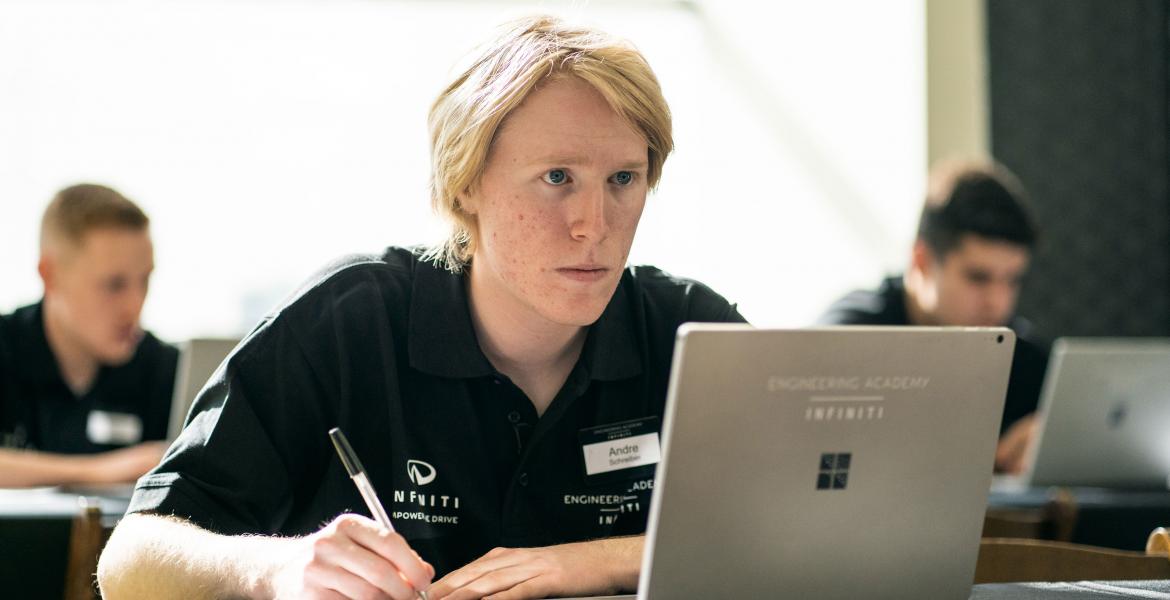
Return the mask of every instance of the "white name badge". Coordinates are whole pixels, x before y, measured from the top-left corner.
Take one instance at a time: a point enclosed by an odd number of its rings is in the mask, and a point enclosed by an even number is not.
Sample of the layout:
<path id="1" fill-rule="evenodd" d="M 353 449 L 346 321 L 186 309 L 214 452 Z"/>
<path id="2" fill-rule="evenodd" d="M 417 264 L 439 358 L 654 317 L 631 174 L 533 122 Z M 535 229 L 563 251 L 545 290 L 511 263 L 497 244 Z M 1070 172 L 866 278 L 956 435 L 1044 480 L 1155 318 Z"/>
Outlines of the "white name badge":
<path id="1" fill-rule="evenodd" d="M 661 459 L 658 433 L 654 432 L 584 445 L 583 449 L 587 474 L 592 475 L 630 468 L 657 464 Z"/>
<path id="2" fill-rule="evenodd" d="M 140 442 L 142 437 L 142 421 L 137 415 L 94 410 L 89 413 L 86 430 L 89 441 L 96 444 L 119 445 L 128 445 Z"/>

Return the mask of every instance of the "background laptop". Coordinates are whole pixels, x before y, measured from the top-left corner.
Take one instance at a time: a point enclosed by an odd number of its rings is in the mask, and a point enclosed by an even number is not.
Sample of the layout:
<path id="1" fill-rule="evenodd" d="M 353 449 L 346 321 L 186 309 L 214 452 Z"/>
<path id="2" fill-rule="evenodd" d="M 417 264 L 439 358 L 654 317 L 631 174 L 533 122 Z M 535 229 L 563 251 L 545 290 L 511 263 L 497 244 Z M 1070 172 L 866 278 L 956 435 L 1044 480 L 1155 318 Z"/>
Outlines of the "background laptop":
<path id="1" fill-rule="evenodd" d="M 197 338 L 178 344 L 179 353 L 166 440 L 169 443 L 174 441 L 182 430 L 188 413 L 196 396 L 223 360 L 238 343 L 239 339 L 217 338 Z M 131 498 L 135 486 L 134 482 L 122 483 L 90 484 L 68 484 L 57 487 L 60 491 L 72 494 L 110 498 Z"/>
<path id="2" fill-rule="evenodd" d="M 1018 483 L 1023 486 L 1069 485 L 1126 488 L 1168 488 L 1170 472 L 1170 338 L 1062 338 L 1055 342 L 1038 409 L 1039 427 L 1025 473 Z"/>
<path id="3" fill-rule="evenodd" d="M 970 594 L 1015 336 L 1007 329 L 874 328 L 860 327 L 796 330 L 759 330 L 740 325 L 687 325 L 679 330 L 663 429 L 663 451 L 652 502 L 638 598 L 896 598 L 967 599 Z"/>
<path id="4" fill-rule="evenodd" d="M 182 430 L 192 404 L 195 398 L 221 363 L 238 343 L 240 339 L 230 338 L 196 338 L 179 344 L 179 356 L 167 435 L 167 442 L 174 441 Z"/>

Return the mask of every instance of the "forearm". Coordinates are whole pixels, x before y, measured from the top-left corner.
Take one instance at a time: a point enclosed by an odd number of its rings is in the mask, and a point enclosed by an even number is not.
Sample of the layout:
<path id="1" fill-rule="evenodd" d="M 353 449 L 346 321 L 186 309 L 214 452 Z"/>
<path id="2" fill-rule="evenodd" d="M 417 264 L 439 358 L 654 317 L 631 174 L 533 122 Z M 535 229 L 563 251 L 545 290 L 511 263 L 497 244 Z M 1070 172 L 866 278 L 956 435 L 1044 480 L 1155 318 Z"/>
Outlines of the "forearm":
<path id="1" fill-rule="evenodd" d="M 176 518 L 147 515 L 128 515 L 115 529 L 101 557 L 98 567 L 98 579 L 104 599 L 113 600 L 125 598 L 191 599 L 272 597 L 269 583 L 276 567 L 289 552 L 291 539 L 250 536 L 226 536 L 213 533 Z"/>
<path id="2" fill-rule="evenodd" d="M 622 537 L 601 539 L 586 543 L 592 550 L 601 554 L 601 558 L 610 566 L 609 573 L 615 587 L 615 592 L 632 592 L 636 590 L 638 584 L 645 541 L 645 535 Z"/>
<path id="3" fill-rule="evenodd" d="M 80 482 L 86 471 L 83 457 L 10 449 L 0 449 L 0 487 L 24 487 L 67 484 Z"/>
<path id="4" fill-rule="evenodd" d="M 24 487 L 42 485 L 58 485 L 76 483 L 109 483 L 132 482 L 155 466 L 165 450 L 165 444 L 158 442 L 147 442 L 128 447 L 95 454 L 74 455 L 0 449 L 0 487 Z"/>

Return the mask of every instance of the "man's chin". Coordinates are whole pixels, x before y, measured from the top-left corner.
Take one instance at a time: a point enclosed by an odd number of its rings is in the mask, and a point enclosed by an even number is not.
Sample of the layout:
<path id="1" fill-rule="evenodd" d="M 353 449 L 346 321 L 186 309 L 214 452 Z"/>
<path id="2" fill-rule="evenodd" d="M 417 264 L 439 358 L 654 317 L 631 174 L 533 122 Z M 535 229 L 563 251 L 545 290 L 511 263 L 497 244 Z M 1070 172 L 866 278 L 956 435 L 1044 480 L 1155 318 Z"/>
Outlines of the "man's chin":
<path id="1" fill-rule="evenodd" d="M 97 361 L 106 366 L 115 367 L 124 365 L 131 361 L 135 354 L 137 343 L 130 345 L 121 344 L 117 346 L 104 349 L 97 355 Z"/>
<path id="2" fill-rule="evenodd" d="M 583 327 L 591 326 L 600 318 L 611 301 L 618 282 L 614 280 L 613 287 L 606 289 L 604 293 L 583 294 L 575 297 L 570 296 L 562 311 L 562 323 Z"/>
<path id="3" fill-rule="evenodd" d="M 555 314 L 546 315 L 546 318 L 556 323 L 563 325 L 579 327 L 586 327 L 590 326 L 596 322 L 604 311 L 605 305 L 599 307 L 595 306 L 582 306 L 578 305 L 560 310 Z"/>

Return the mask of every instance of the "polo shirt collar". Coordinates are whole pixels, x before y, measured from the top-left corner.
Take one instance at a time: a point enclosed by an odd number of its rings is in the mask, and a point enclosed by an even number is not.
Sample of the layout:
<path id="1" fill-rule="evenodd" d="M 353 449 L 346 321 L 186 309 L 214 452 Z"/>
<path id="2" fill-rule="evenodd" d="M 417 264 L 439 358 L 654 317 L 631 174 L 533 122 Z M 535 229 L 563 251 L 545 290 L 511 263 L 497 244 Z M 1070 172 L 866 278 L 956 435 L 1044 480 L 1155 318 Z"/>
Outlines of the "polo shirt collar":
<path id="1" fill-rule="evenodd" d="M 408 347 L 410 364 L 413 368 L 437 376 L 453 378 L 470 378 L 490 376 L 497 373 L 479 347 L 471 319 L 465 281 L 467 272 L 453 273 L 420 258 L 415 264 L 409 320 Z"/>
<path id="2" fill-rule="evenodd" d="M 412 289 L 408 343 L 409 360 L 413 368 L 437 376 L 455 378 L 470 378 L 492 376 L 497 373 L 479 347 L 471 319 L 466 284 L 466 272 L 452 273 L 429 262 L 420 260 L 417 264 Z M 627 290 L 629 276 L 626 272 L 601 317 L 590 327 L 582 359 L 591 379 L 608 381 L 628 378 L 640 374 L 643 368 L 635 332 L 632 300 Z"/>

